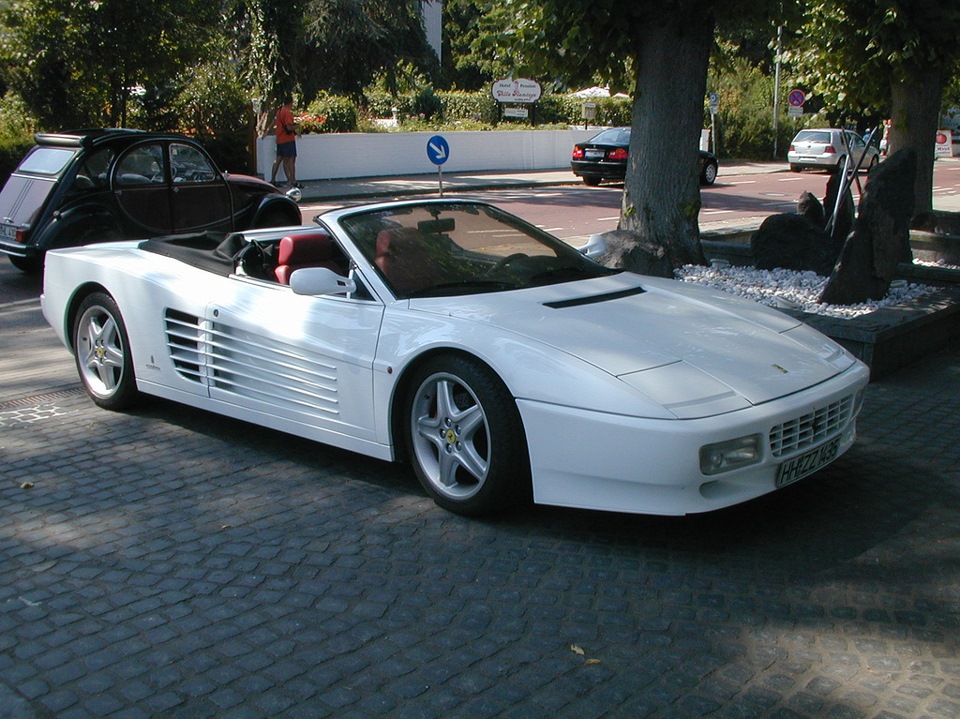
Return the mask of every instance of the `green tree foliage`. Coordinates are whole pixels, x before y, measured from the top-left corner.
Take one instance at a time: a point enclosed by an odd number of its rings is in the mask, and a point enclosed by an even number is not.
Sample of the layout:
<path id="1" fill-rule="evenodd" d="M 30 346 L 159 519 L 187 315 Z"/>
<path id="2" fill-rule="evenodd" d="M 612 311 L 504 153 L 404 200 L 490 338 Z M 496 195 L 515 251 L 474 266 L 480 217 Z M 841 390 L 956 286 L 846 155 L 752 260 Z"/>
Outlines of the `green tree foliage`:
<path id="1" fill-rule="evenodd" d="M 929 210 L 932 203 L 933 141 L 945 87 L 960 67 L 960 4 L 953 0 L 821 0 L 808 3 L 806 22 L 801 30 L 805 43 L 790 58 L 801 72 L 801 77 L 821 95 L 834 117 L 849 117 L 867 114 L 888 115 L 892 121 L 890 151 L 912 147 L 918 154 L 918 173 L 915 186 L 918 213 Z"/>
<path id="2" fill-rule="evenodd" d="M 419 0 L 399 0 L 395 2 L 371 0 L 236 0 L 236 38 L 244 69 L 244 78 L 254 97 L 264 102 L 258 130 L 265 132 L 280 101 L 286 93 L 295 95 L 299 106 L 308 106 L 323 92 L 361 98 L 363 89 L 379 76 L 390 90 L 395 90 L 401 76 L 409 70 L 432 76 L 438 71 L 438 60 L 426 41 Z"/>
<path id="3" fill-rule="evenodd" d="M 509 20 L 500 3 L 489 0 L 445 0 L 443 8 L 444 17 L 443 46 L 443 79 L 446 86 L 466 91 L 488 89 L 493 82 L 511 75 L 518 64 L 514 49 L 500 41 L 500 33 Z"/>
<path id="4" fill-rule="evenodd" d="M 196 0 L 181 0 L 175 4 L 150 0 L 11 0 L 0 14 L 4 81 L 17 92 L 47 130 L 73 126 L 120 125 L 126 121 L 128 102 L 135 89 L 165 84 L 198 59 L 212 30 L 219 26 L 217 5 Z"/>
<path id="5" fill-rule="evenodd" d="M 397 69 L 408 63 L 429 77 L 436 75 L 439 66 L 437 57 L 426 41 L 419 0 L 395 0 L 389 3 L 378 0 L 308 0 L 304 19 L 305 49 L 305 65 L 302 69 L 300 84 L 307 99 L 311 99 L 320 89 L 361 98 L 364 87 L 379 73 L 384 73 L 388 87 L 395 87 Z"/>

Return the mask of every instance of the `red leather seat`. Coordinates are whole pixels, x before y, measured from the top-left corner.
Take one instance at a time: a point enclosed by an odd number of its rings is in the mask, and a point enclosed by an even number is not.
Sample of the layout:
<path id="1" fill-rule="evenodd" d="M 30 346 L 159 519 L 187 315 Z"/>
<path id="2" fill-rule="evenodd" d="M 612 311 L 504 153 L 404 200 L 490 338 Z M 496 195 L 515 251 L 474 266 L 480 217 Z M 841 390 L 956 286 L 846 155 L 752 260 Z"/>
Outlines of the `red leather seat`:
<path id="1" fill-rule="evenodd" d="M 439 272 L 432 262 L 424 247 L 424 238 L 416 228 L 396 228 L 381 231 L 377 236 L 375 264 L 396 292 L 403 294 L 424 288 L 439 281 Z"/>
<path id="2" fill-rule="evenodd" d="M 336 245 L 330 235 L 323 231 L 284 236 L 280 241 L 278 251 L 278 265 L 275 270 L 275 275 L 278 281 L 284 284 L 289 284 L 291 274 L 298 269 L 312 267 L 326 267 L 340 274 L 343 269 L 335 260 Z"/>

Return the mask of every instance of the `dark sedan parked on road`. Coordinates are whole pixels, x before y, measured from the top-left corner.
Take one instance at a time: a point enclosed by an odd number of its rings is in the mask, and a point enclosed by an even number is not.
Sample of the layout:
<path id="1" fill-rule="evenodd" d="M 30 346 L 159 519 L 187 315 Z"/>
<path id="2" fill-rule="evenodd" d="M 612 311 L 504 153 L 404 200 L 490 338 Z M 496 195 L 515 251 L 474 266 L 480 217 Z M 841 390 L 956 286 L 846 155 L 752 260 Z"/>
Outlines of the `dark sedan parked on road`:
<path id="1" fill-rule="evenodd" d="M 46 250 L 125 238 L 138 239 L 175 233 L 211 230 L 222 231 L 301 224 L 297 193 L 287 196 L 259 178 L 221 172 L 199 142 L 179 134 L 120 129 L 99 129 L 35 135 L 36 146 L 31 149 L 0 191 L 0 250 L 21 270 L 29 272 L 41 270 Z"/>
<path id="2" fill-rule="evenodd" d="M 604 180 L 623 181 L 625 177 L 631 130 L 625 127 L 605 129 L 589 140 L 575 145 L 572 155 L 571 166 L 574 174 L 582 178 L 586 185 L 595 186 Z M 718 167 L 717 158 L 711 153 L 699 150 L 700 182 L 705 185 L 712 185 L 717 177 Z"/>

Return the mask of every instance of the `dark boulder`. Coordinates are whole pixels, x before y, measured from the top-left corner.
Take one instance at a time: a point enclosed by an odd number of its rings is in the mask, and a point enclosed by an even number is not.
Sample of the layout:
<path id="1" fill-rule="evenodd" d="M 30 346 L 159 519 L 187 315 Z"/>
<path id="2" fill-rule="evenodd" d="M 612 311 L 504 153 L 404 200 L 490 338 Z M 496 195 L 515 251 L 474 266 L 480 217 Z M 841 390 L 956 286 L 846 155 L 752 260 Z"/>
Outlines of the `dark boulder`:
<path id="1" fill-rule="evenodd" d="M 798 271 L 812 271 L 824 276 L 829 275 L 836 259 L 834 243 L 821 226 L 804 215 L 788 213 L 768 216 L 751 238 L 751 249 L 754 257 L 755 265 L 758 269 L 768 269 L 781 268 Z"/>
<path id="2" fill-rule="evenodd" d="M 892 155 L 871 172 L 860 201 L 859 216 L 853 232 L 844 244 L 840 258 L 820 298 L 821 302 L 833 304 L 854 304 L 883 298 L 887 293 L 898 263 L 912 261 L 909 232 L 914 203 L 914 181 L 917 164 L 916 153 L 912 150 L 902 150 Z"/>
<path id="3" fill-rule="evenodd" d="M 854 202 L 850 184 L 846 186 L 841 203 L 837 204 L 837 197 L 843 175 L 842 171 L 831 174 L 826 187 L 826 194 L 823 205 L 825 218 L 823 226 L 832 219 L 833 223 L 830 233 L 835 245 L 835 252 L 838 257 L 845 241 L 853 227 L 856 215 L 856 206 Z"/>
<path id="4" fill-rule="evenodd" d="M 820 201 L 816 196 L 809 192 L 803 192 L 798 199 L 797 214 L 807 218 L 817 225 L 823 228 L 825 221 L 824 212 L 824 208 Z"/>

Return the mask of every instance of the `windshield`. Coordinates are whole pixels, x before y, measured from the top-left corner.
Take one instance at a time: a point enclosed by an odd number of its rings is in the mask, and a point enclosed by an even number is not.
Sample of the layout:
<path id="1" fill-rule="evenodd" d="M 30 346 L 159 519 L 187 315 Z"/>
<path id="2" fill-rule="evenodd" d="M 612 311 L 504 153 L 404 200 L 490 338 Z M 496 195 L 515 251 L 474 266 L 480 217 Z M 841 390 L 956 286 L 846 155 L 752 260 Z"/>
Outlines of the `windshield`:
<path id="1" fill-rule="evenodd" d="M 376 268 L 392 291 L 400 298 L 459 295 L 510 290 L 595 277 L 616 272 L 595 263 L 570 246 L 520 219 L 487 205 L 461 202 L 403 206 L 352 215 L 342 219 L 341 223 L 369 263 Z"/>
<path id="2" fill-rule="evenodd" d="M 72 149 L 49 147 L 35 147 L 21 163 L 18 169 L 19 171 L 45 175 L 57 175 L 69 162 L 78 150 Z"/>

